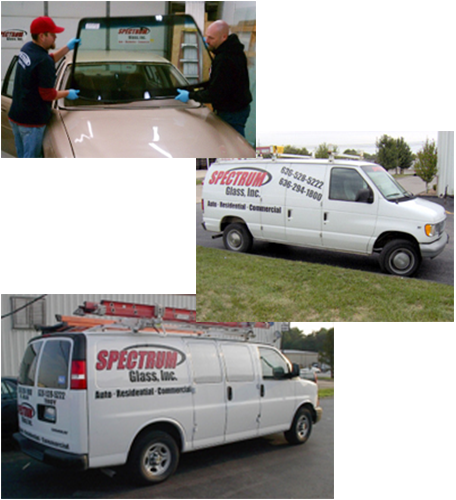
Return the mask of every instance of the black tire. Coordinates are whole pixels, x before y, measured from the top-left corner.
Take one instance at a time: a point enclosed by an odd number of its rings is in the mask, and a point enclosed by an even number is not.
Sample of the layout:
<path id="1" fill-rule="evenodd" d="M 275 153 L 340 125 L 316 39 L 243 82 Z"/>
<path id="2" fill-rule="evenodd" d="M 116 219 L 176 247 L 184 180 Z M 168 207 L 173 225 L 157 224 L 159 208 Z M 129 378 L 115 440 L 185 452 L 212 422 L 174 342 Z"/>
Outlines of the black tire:
<path id="1" fill-rule="evenodd" d="M 380 265 L 382 270 L 387 273 L 402 276 L 411 276 L 415 274 L 421 263 L 421 256 L 418 247 L 410 241 L 404 240 L 393 240 L 385 245 L 380 255 Z"/>
<path id="2" fill-rule="evenodd" d="M 284 433 L 286 440 L 291 444 L 304 444 L 308 439 L 311 433 L 312 427 L 312 417 L 311 413 L 309 409 L 304 407 L 299 409 L 295 415 L 290 430 Z"/>
<path id="3" fill-rule="evenodd" d="M 239 223 L 234 223 L 228 225 L 225 229 L 223 235 L 223 241 L 226 249 L 237 252 L 244 252 L 248 251 L 251 247 L 253 242 L 253 238 L 250 232 L 247 227 L 243 224 Z"/>
<path id="4" fill-rule="evenodd" d="M 165 480 L 174 473 L 177 467 L 179 459 L 179 449 L 174 439 L 167 433 L 160 431 L 151 431 L 138 439 L 134 444 L 130 453 L 128 464 L 128 468 L 134 482 L 141 484 L 152 484 L 159 483 Z"/>

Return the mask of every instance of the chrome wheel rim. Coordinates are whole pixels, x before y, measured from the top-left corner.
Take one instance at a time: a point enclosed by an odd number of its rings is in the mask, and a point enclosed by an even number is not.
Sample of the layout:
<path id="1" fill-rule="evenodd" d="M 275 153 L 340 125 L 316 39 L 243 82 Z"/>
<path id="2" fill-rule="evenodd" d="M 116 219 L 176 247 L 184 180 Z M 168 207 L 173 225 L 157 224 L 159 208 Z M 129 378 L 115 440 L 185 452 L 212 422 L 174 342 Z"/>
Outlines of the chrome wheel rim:
<path id="1" fill-rule="evenodd" d="M 300 440 L 303 440 L 307 436 L 309 428 L 309 423 L 308 419 L 305 415 L 301 415 L 298 420 L 297 425 L 297 434 Z"/>
<path id="2" fill-rule="evenodd" d="M 161 443 L 157 443 L 153 445 L 146 451 L 144 461 L 144 467 L 147 473 L 151 476 L 157 476 L 161 475 L 165 473 L 169 467 L 171 462 L 171 450 L 165 444 Z"/>

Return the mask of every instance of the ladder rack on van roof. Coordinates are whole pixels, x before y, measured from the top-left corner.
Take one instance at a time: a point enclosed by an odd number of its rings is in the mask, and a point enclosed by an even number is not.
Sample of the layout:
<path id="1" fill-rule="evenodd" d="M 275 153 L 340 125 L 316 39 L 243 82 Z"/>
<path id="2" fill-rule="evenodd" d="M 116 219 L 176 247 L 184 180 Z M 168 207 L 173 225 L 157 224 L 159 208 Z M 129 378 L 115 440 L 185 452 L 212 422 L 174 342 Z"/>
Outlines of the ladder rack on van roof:
<path id="1" fill-rule="evenodd" d="M 196 322 L 196 312 L 192 310 L 154 305 L 144 305 L 131 303 L 103 300 L 99 302 L 86 302 L 75 311 L 75 316 L 65 316 L 57 315 L 58 325 L 42 328 L 43 333 L 70 331 L 76 332 L 89 331 L 112 331 L 116 329 L 127 329 L 134 333 L 141 331 L 167 334 L 165 328 L 179 334 L 192 334 L 200 336 L 248 340 L 255 337 L 253 328 L 270 328 L 270 322 Z M 116 319 L 87 317 L 86 315 L 94 315 L 120 318 Z"/>
<path id="2" fill-rule="evenodd" d="M 241 162 L 264 161 L 272 160 L 273 161 L 283 158 L 307 160 L 308 161 L 316 159 L 314 155 L 302 155 L 287 153 L 279 153 L 275 152 L 271 154 L 271 158 L 263 158 L 262 156 L 258 156 L 254 159 L 250 158 L 235 159 L 231 158 L 218 158 L 215 163 L 222 162 L 233 162 L 237 163 Z M 337 159 L 344 159 L 358 161 L 365 161 L 364 154 L 362 151 L 359 155 L 352 155 L 335 153 L 331 151 L 329 153 L 329 158 L 325 158 L 329 163 L 333 163 Z M 319 160 L 324 160 L 324 158 Z"/>

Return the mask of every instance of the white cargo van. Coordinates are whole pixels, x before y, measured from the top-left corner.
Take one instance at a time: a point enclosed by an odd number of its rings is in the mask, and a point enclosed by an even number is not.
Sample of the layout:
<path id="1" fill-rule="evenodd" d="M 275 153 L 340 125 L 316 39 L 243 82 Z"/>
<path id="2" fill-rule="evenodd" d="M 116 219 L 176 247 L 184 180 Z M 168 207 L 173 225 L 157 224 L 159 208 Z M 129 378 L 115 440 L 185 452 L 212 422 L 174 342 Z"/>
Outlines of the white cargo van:
<path id="1" fill-rule="evenodd" d="M 445 231 L 446 212 L 440 205 L 411 195 L 382 167 L 376 164 L 353 160 L 277 159 L 224 160 L 215 162 L 209 169 L 204 182 L 202 199 L 203 215 L 203 226 L 206 230 L 220 233 L 213 237 L 223 236 L 225 247 L 233 251 L 248 251 L 254 239 L 368 255 L 374 253 L 380 253 L 380 265 L 383 271 L 402 276 L 411 276 L 416 272 L 423 258 L 434 258 L 443 251 L 449 238 Z"/>
<path id="2" fill-rule="evenodd" d="M 316 384 L 299 378 L 299 367 L 290 363 L 278 350 L 271 346 L 183 333 L 161 333 L 127 328 L 121 325 L 83 326 L 66 321 L 30 341 L 22 361 L 18 382 L 18 400 L 20 433 L 15 436 L 25 453 L 46 463 L 78 469 L 103 468 L 126 464 L 135 480 L 144 483 L 156 483 L 164 480 L 176 470 L 180 453 L 283 431 L 288 441 L 294 444 L 304 443 L 309 437 L 312 427 L 321 417 Z"/>

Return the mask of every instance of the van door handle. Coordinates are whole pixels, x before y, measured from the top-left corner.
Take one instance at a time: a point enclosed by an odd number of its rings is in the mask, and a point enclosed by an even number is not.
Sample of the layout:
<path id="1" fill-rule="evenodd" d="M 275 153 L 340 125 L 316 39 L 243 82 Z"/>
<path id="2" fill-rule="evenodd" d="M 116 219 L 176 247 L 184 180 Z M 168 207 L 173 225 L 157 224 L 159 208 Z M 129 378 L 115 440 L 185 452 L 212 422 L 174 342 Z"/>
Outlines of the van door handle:
<path id="1" fill-rule="evenodd" d="M 288 209 L 287 215 L 288 219 L 291 219 L 292 215 L 292 210 L 290 209 Z"/>
<path id="2" fill-rule="evenodd" d="M 263 397 L 264 397 L 265 393 L 265 389 L 264 384 L 261 384 L 260 389 L 260 396 Z"/>
<path id="3" fill-rule="evenodd" d="M 231 386 L 228 386 L 227 389 L 227 396 L 229 401 L 231 401 L 233 396 L 233 391 Z"/>
<path id="4" fill-rule="evenodd" d="M 326 212 L 324 212 L 324 221 L 328 221 L 327 220 L 328 213 Z"/>

